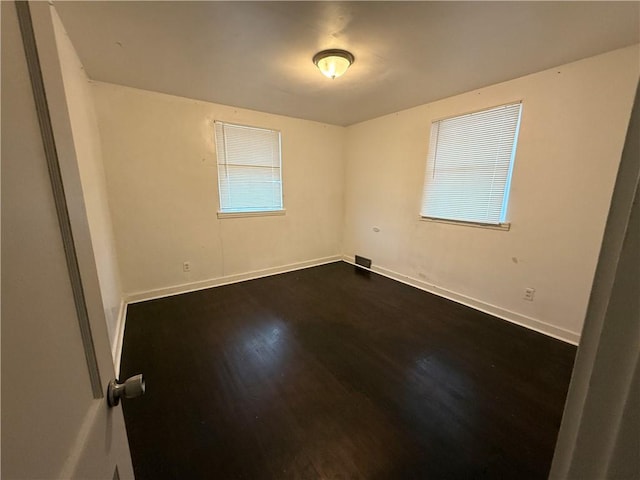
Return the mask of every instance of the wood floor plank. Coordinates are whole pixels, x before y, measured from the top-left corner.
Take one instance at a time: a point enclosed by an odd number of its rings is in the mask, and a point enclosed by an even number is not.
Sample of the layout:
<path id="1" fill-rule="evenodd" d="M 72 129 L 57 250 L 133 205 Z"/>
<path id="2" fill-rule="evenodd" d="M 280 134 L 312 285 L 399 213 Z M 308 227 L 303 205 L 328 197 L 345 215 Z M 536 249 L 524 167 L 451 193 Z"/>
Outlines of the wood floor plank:
<path id="1" fill-rule="evenodd" d="M 143 398 L 124 402 L 123 406 L 137 479 L 310 479 L 495 478 L 542 479 L 548 476 L 576 347 L 375 274 L 364 274 L 346 263 L 339 262 L 246 282 L 130 305 L 128 310 L 121 370 L 121 378 L 143 372 L 148 390 Z"/>

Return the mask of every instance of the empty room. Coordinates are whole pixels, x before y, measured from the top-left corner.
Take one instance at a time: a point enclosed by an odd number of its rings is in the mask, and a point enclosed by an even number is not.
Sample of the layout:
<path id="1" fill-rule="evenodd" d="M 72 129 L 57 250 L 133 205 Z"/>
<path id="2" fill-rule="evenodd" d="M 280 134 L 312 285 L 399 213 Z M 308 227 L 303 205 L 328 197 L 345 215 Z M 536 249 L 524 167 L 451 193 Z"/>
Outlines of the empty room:
<path id="1" fill-rule="evenodd" d="M 640 479 L 640 261 L 638 201 L 640 162 L 640 2 L 202 2 L 2 1 L 1 153 L 2 159 L 1 475 L 3 479 Z"/>

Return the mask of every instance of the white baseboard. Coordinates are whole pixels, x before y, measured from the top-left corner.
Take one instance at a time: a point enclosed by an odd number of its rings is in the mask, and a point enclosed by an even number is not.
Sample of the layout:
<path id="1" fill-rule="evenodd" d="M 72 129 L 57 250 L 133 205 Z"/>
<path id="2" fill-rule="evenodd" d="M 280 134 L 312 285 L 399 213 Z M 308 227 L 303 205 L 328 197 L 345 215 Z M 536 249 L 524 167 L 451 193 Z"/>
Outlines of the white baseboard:
<path id="1" fill-rule="evenodd" d="M 116 334 L 112 347 L 112 351 L 116 373 L 119 376 L 127 309 L 128 304 L 161 298 L 264 277 L 312 267 L 340 261 L 355 264 L 355 258 L 344 255 L 336 255 L 287 265 L 216 278 L 203 281 L 187 283 L 164 288 L 131 294 L 125 297 L 121 303 L 118 319 Z M 467 306 L 502 319 L 574 345 L 579 344 L 580 334 L 547 323 L 467 296 L 459 293 L 435 286 L 422 281 L 380 266 L 374 266 L 369 270 L 386 277 Z"/>
<path id="2" fill-rule="evenodd" d="M 124 298 L 121 301 L 117 320 L 116 331 L 112 346 L 112 353 L 116 377 L 119 378 L 120 372 L 120 367 L 123 344 L 127 310 L 127 303 Z"/>
<path id="3" fill-rule="evenodd" d="M 312 267 L 335 262 L 344 259 L 341 255 L 332 256 L 295 263 L 282 266 L 252 271 L 240 274 L 225 276 L 202 281 L 186 283 L 169 287 L 130 294 L 126 298 L 127 303 L 134 303 L 161 298 L 178 294 L 187 293 L 205 289 L 273 275 Z"/>
<path id="4" fill-rule="evenodd" d="M 187 283 L 164 288 L 130 294 L 125 296 L 121 303 L 117 323 L 116 334 L 112 347 L 112 352 L 116 374 L 119 379 L 127 309 L 129 304 L 171 296 L 239 282 L 312 267 L 343 260 L 341 255 L 327 257 L 276 267 L 216 278 L 203 281 Z"/>
<path id="5" fill-rule="evenodd" d="M 547 323 L 540 320 L 505 309 L 450 290 L 431 285 L 418 279 L 381 267 L 374 266 L 370 269 L 366 269 L 381 275 L 439 296 L 456 302 L 502 319 L 574 345 L 578 345 L 580 338 L 580 334 Z M 343 261 L 351 264 L 355 264 L 355 258 L 347 255 L 342 257 Z"/>

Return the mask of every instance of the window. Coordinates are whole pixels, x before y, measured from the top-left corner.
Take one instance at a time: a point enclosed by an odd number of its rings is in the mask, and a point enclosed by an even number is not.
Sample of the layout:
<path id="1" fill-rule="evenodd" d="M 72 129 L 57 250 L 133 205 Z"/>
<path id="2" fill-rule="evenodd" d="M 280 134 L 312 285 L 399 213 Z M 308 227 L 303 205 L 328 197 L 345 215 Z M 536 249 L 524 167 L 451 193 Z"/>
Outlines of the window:
<path id="1" fill-rule="evenodd" d="M 421 216 L 427 218 L 490 225 L 505 224 L 510 183 L 516 149 L 521 113 L 521 102 L 460 116 L 436 121 L 432 125 L 421 212 Z"/>
<path id="2" fill-rule="evenodd" d="M 219 216 L 232 216 L 258 214 L 271 214 L 284 213 L 282 195 L 281 158 L 281 136 L 279 131 L 215 121 L 215 129 L 220 205 Z"/>

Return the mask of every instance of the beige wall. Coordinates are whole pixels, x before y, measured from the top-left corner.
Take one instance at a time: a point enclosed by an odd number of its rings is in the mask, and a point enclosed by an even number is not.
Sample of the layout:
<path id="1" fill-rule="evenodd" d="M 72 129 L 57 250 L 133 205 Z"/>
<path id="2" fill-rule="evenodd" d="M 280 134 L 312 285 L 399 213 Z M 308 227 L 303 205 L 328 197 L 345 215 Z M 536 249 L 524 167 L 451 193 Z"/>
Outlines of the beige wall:
<path id="1" fill-rule="evenodd" d="M 232 279 L 343 255 L 359 254 L 372 258 L 375 270 L 515 322 L 575 343 L 579 339 L 638 75 L 638 46 L 634 46 L 343 128 L 102 83 L 92 83 L 98 118 L 124 294 L 135 299 L 215 284 L 216 279 Z M 523 115 L 508 216 L 512 229 L 508 232 L 423 221 L 418 217 L 431 121 L 516 100 L 523 100 Z M 212 123 L 218 119 L 282 130 L 285 216 L 218 219 L 216 165 Z M 534 302 L 524 301 L 523 292 L 528 286 L 536 289 Z M 191 262 L 191 272 L 182 272 L 183 261 Z"/>
<path id="2" fill-rule="evenodd" d="M 93 90 L 97 108 L 108 191 L 124 292 L 130 295 L 184 288 L 215 279 L 336 256 L 341 253 L 341 231 L 343 207 L 343 128 L 108 84 L 94 83 Z M 213 125 L 216 119 L 280 130 L 282 134 L 283 190 L 286 216 L 217 219 L 218 193 Z M 191 261 L 191 272 L 183 272 L 183 261 Z"/>
<path id="3" fill-rule="evenodd" d="M 616 182 L 580 344 L 578 349 L 549 477 L 553 480 L 575 479 L 588 480 L 640 478 L 640 341 L 640 223 L 640 88 L 639 84 Z"/>
<path id="4" fill-rule="evenodd" d="M 14 2 L 1 2 L 2 56 L 1 102 L 2 174 L 2 327 L 1 331 L 2 395 L 1 423 L 2 429 L 2 479 L 112 478 L 117 463 L 121 478 L 134 478 L 121 408 L 109 410 L 104 399 L 93 396 L 63 242 L 52 190 Z M 87 219 L 68 114 L 53 24 L 55 13 L 47 2 L 34 2 L 29 5 L 46 93 L 52 131 L 65 193 L 70 227 L 73 233 L 76 253 L 102 386 L 115 376 L 101 299 L 89 225 Z"/>
<path id="5" fill-rule="evenodd" d="M 577 341 L 582 327 L 615 178 L 620 158 L 639 70 L 639 48 L 634 46 L 414 108 L 352 126 L 347 129 L 346 150 L 346 195 L 343 252 L 349 256 L 359 254 L 370 258 L 383 272 L 498 315 L 570 341 Z M 423 221 L 418 219 L 430 126 L 434 120 L 514 101 L 523 100 L 523 112 L 508 213 L 511 228 L 509 232 Z M 523 292 L 526 287 L 536 288 L 534 302 L 524 301 Z"/>
<path id="6" fill-rule="evenodd" d="M 2 478 L 52 478 L 60 469 L 75 435 L 75 425 L 82 421 L 85 407 L 91 398 L 90 384 L 83 352 L 47 170 L 15 9 L 13 2 L 2 2 L 2 119 L 2 345 Z M 65 391 L 77 391 L 75 395 L 51 395 L 45 400 L 42 391 L 54 392 L 60 387 L 61 379 L 65 379 Z M 57 431 L 54 439 L 40 433 Z"/>
<path id="7" fill-rule="evenodd" d="M 119 313 L 122 297 L 122 291 L 118 266 L 104 174 L 99 134 L 93 101 L 88 78 L 73 46 L 55 10 L 53 18 L 66 98 L 73 135 L 74 144 L 82 183 L 82 188 L 98 275 L 102 299 L 110 342 L 114 346 L 117 342 Z"/>

